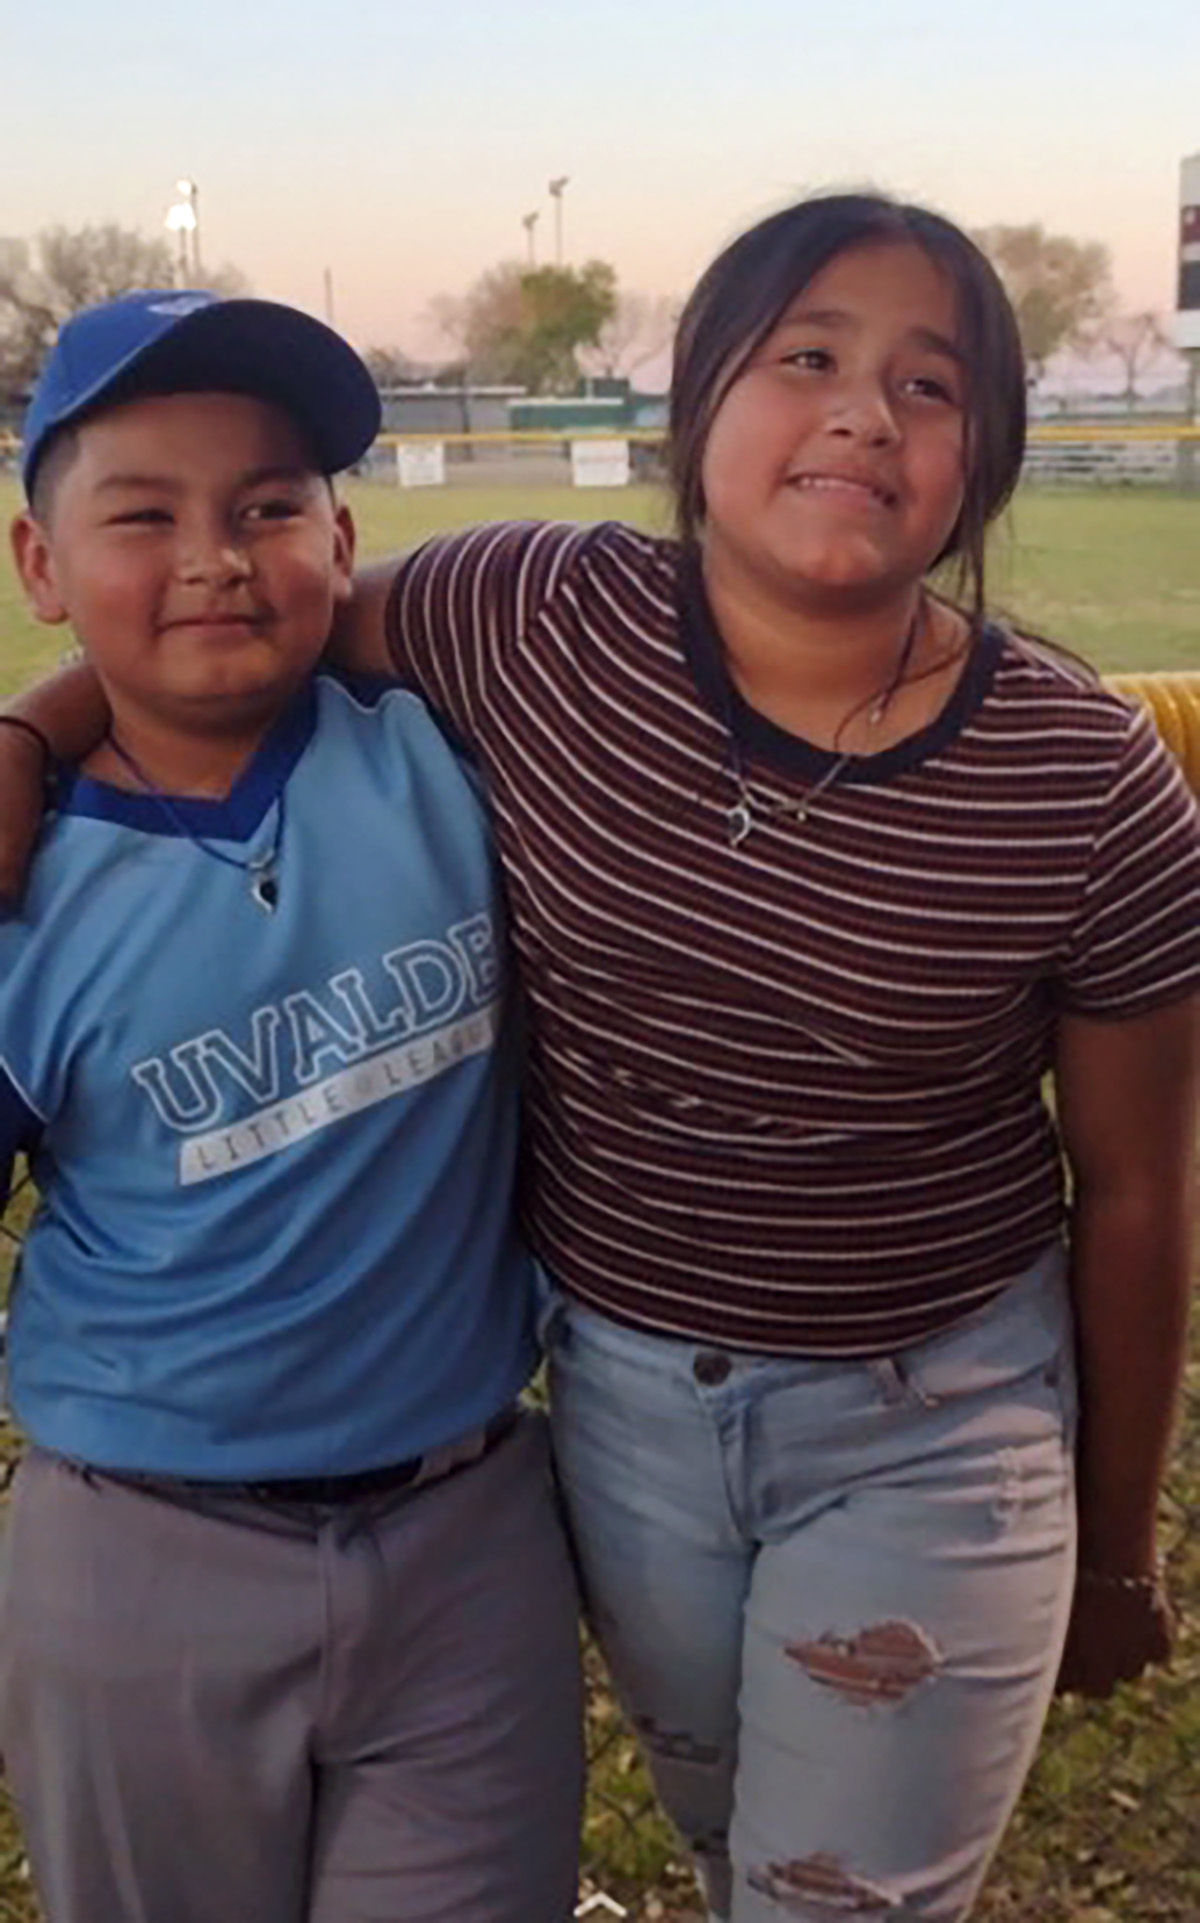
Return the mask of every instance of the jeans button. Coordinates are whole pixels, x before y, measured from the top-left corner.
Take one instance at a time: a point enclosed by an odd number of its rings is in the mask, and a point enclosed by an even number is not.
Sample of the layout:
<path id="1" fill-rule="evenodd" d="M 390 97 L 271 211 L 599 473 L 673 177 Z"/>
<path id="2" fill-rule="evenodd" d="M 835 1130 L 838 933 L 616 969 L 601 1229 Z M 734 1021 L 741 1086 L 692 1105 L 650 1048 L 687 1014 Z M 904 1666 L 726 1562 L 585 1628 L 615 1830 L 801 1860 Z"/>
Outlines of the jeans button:
<path id="1" fill-rule="evenodd" d="M 703 1351 L 696 1355 L 693 1364 L 693 1374 L 698 1383 L 706 1387 L 717 1387 L 724 1383 L 731 1373 L 732 1363 L 728 1356 L 719 1352 Z"/>

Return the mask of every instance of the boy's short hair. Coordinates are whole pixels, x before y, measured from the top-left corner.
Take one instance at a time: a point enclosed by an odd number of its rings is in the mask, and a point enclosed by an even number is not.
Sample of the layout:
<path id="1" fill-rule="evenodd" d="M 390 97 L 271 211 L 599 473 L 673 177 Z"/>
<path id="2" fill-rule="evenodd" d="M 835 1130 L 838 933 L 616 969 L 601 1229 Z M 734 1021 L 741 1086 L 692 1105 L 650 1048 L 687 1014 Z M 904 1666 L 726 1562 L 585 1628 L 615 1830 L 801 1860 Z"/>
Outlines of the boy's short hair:
<path id="1" fill-rule="evenodd" d="M 64 324 L 42 370 L 25 417 L 22 450 L 22 475 L 27 498 L 32 504 L 40 466 L 57 437 L 101 411 L 145 396 L 211 392 L 243 394 L 278 406 L 299 426 L 319 471 L 330 476 L 358 461 L 374 441 L 382 421 L 379 394 L 365 365 L 348 343 L 323 323 L 295 308 L 256 299 L 227 299 L 202 291 L 143 290 L 79 312 Z"/>

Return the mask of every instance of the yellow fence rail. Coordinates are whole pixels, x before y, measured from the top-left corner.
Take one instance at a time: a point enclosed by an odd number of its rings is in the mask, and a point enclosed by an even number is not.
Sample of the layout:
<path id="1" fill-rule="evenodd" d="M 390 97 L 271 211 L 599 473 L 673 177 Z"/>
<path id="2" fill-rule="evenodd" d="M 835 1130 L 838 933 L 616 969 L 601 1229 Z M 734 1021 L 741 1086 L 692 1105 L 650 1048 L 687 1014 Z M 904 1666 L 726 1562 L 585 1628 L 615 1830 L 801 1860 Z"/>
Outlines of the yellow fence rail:
<path id="1" fill-rule="evenodd" d="M 1149 710 L 1161 738 L 1180 763 L 1193 792 L 1200 794 L 1200 672 L 1121 673 L 1105 676 L 1106 686 L 1137 701 Z"/>
<path id="2" fill-rule="evenodd" d="M 554 429 L 455 431 L 431 430 L 388 430 L 378 435 L 376 445 L 392 449 L 403 443 L 440 443 L 454 446 L 519 444 L 551 446 L 573 441 L 622 439 L 638 445 L 655 445 L 665 440 L 662 428 L 619 427 L 586 428 L 565 426 Z M 1040 420 L 1031 424 L 1028 437 L 1031 443 L 1081 442 L 1145 442 L 1200 443 L 1200 422 L 1188 423 L 1180 421 L 1075 420 L 1068 417 L 1051 421 Z M 0 458 L 15 459 L 20 451 L 20 437 L 11 429 L 0 429 Z M 453 401 L 454 389 L 446 389 L 443 398 Z"/>

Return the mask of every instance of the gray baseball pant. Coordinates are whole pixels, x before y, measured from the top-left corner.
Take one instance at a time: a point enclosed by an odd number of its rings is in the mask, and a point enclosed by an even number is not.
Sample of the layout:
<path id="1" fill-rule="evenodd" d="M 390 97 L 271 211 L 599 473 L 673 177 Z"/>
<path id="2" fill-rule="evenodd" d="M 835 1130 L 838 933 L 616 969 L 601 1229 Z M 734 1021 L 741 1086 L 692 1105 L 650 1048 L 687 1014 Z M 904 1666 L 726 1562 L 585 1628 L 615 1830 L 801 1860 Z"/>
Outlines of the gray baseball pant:
<path id="1" fill-rule="evenodd" d="M 574 1906 L 582 1776 L 581 1707 L 574 1583 L 553 1501 L 543 1421 L 529 1416 L 481 1461 L 417 1490 L 337 1508 L 283 1510 L 227 1496 L 186 1506 L 33 1450 L 16 1476 L 0 1593 L 0 1741 L 49 1923 L 564 1923 Z"/>

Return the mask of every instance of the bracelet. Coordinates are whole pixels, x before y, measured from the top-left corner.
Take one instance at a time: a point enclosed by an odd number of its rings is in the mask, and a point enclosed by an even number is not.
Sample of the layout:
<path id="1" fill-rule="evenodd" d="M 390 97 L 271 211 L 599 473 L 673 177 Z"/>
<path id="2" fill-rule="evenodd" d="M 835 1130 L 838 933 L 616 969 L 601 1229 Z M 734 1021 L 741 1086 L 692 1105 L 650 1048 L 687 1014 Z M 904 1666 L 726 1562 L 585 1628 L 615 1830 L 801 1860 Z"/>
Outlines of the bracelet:
<path id="1" fill-rule="evenodd" d="M 1081 1566 L 1077 1571 L 1077 1582 L 1100 1588 L 1106 1588 L 1150 1598 L 1157 1598 L 1163 1594 L 1164 1574 L 1162 1563 L 1158 1561 L 1152 1574 L 1132 1575 L 1113 1573 Z"/>
<path id="2" fill-rule="evenodd" d="M 50 742 L 43 730 L 34 723 L 19 715 L 7 713 L 0 713 L 0 725 L 16 729 L 31 738 L 39 747 L 42 754 L 44 772 L 48 774 L 55 764 L 56 758 Z"/>

